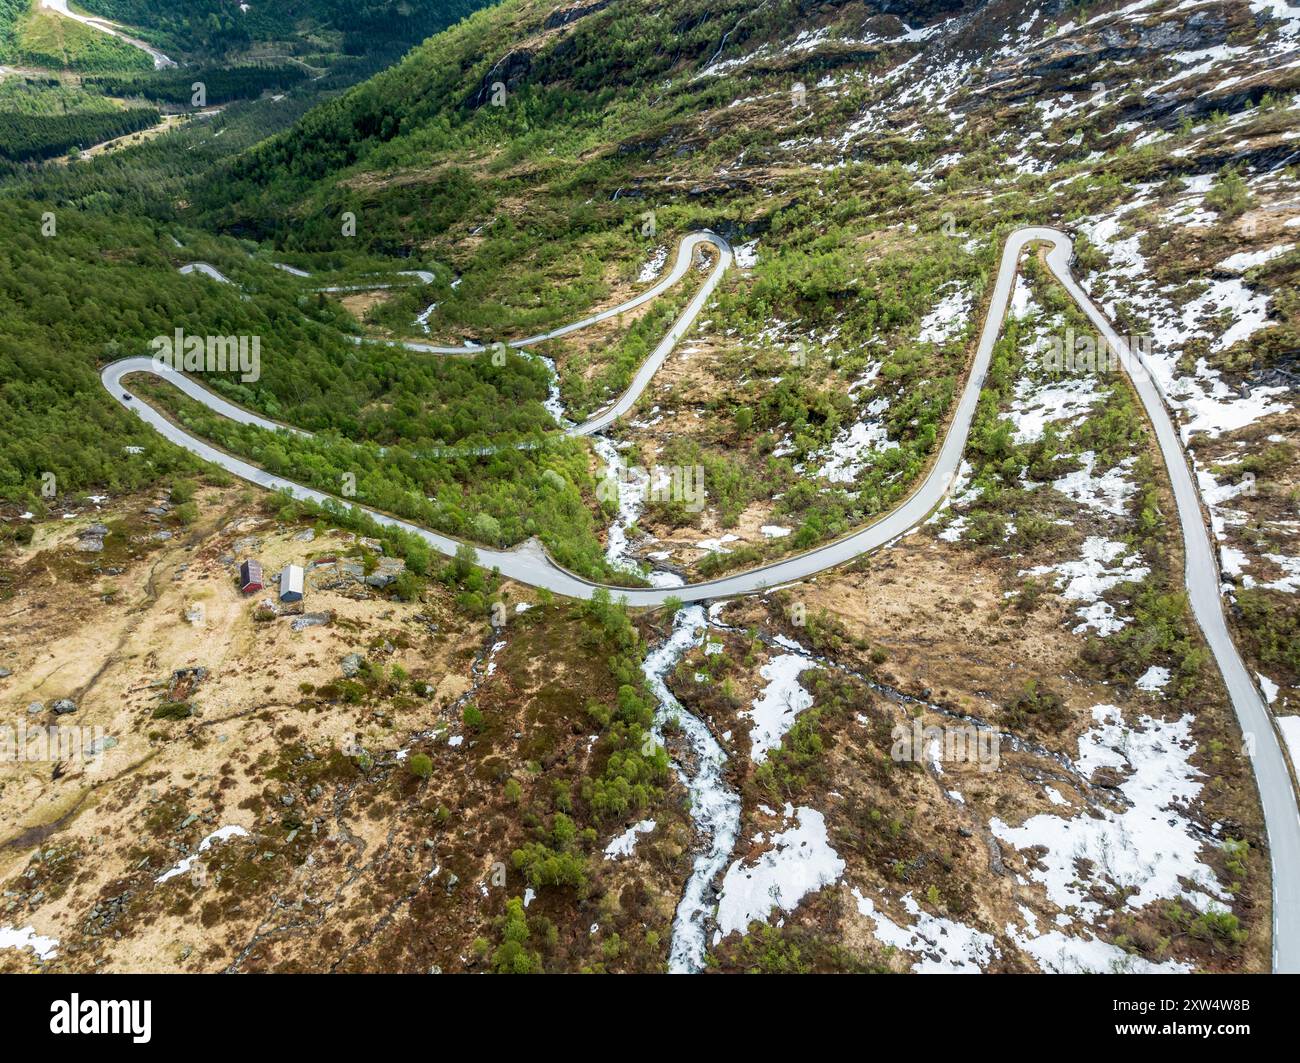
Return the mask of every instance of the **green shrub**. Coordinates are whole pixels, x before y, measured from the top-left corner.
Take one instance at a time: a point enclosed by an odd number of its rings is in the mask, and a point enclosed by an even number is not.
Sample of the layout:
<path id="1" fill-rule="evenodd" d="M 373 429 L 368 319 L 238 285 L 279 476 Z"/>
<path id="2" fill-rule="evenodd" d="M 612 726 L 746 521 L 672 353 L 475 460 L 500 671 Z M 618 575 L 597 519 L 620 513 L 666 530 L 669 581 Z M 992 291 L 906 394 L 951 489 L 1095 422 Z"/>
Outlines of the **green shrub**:
<path id="1" fill-rule="evenodd" d="M 507 901 L 505 913 L 501 920 L 501 943 L 492 955 L 493 969 L 498 973 L 515 974 L 533 974 L 542 972 L 541 954 L 527 948 L 531 933 L 522 898 L 512 898 Z"/>
<path id="2" fill-rule="evenodd" d="M 1025 684 L 1020 695 L 1003 709 L 1003 716 L 1009 726 L 1018 729 L 1030 728 L 1052 732 L 1060 732 L 1071 720 L 1063 699 L 1059 695 L 1047 688 L 1039 685 L 1038 680 L 1029 680 Z"/>
<path id="3" fill-rule="evenodd" d="M 1225 166 L 1218 174 L 1212 187 L 1206 194 L 1204 202 L 1207 207 L 1218 212 L 1222 221 L 1230 221 L 1241 215 L 1251 206 L 1252 198 L 1248 187 L 1238 171 L 1230 166 Z"/>

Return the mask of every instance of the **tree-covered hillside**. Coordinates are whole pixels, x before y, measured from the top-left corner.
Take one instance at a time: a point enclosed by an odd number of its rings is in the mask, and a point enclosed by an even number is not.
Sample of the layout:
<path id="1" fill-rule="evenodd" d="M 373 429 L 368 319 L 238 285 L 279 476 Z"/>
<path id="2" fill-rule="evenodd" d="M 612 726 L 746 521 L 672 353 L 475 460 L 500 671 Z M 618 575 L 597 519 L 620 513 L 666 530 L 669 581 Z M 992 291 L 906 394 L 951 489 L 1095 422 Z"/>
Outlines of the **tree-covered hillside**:
<path id="1" fill-rule="evenodd" d="M 186 0 L 162 6 L 149 0 L 86 0 L 85 9 L 123 23 L 142 28 L 151 40 L 182 52 L 204 55 L 224 54 L 265 42 L 285 39 L 295 30 L 306 40 L 318 32 L 340 35 L 342 52 L 355 55 L 417 43 L 484 5 L 482 0 L 367 0 L 357 3 L 346 0 L 266 0 L 248 4 L 235 0 Z"/>
<path id="2" fill-rule="evenodd" d="M 16 161 L 47 158 L 152 126 L 160 120 L 159 111 L 151 106 L 124 106 L 95 94 L 60 84 L 56 79 L 36 80 L 12 78 L 0 84 L 0 158 Z"/>
<path id="3" fill-rule="evenodd" d="M 1016 0 L 980 4 L 750 3 L 728 0 L 561 5 L 545 0 L 507 0 L 422 43 L 397 65 L 310 110 L 279 135 L 258 137 L 271 104 L 251 104 L 185 134 L 184 153 L 146 146 L 117 161 L 25 182 L 24 188 L 80 209 L 142 211 L 154 219 L 225 234 L 260 265 L 272 256 L 338 283 L 399 268 L 429 269 L 435 282 L 379 293 L 333 323 L 383 334 L 491 341 L 560 325 L 635 288 L 642 262 L 689 230 L 708 227 L 762 252 L 720 291 L 712 324 L 730 338 L 741 393 L 700 398 L 700 431 L 664 442 L 663 456 L 707 468 L 724 527 L 779 484 L 779 516 L 795 533 L 767 551 L 808 546 L 861 525 L 902 496 L 930 458 L 966 366 L 965 331 L 927 338 L 937 291 L 957 289 L 977 308 L 1002 235 L 1017 223 L 1078 219 L 1115 206 L 1132 185 L 1169 185 L 1190 166 L 1177 151 L 1219 134 L 1213 96 L 1177 72 L 1166 38 L 1172 32 L 1187 52 L 1275 32 L 1226 3 L 1222 19 L 1184 18 L 1175 30 L 1135 30 L 1121 47 L 1076 28 L 1118 16 L 1063 3 L 1033 20 Z M 328 345 L 312 357 L 365 366 L 366 388 L 313 388 L 275 373 L 243 401 L 275 417 L 293 408 L 296 423 L 340 434 L 329 454 L 286 453 L 287 465 L 325 487 L 354 444 L 448 443 L 468 437 L 446 379 L 399 375 L 389 355 Z M 665 328 L 684 291 L 593 345 L 578 337 L 549 346 L 569 415 L 585 415 L 616 394 Z M 1194 167 L 1212 172 L 1270 158 L 1266 137 L 1286 124 L 1285 96 L 1296 74 L 1255 70 L 1245 91 L 1223 90 L 1220 112 L 1258 132 L 1259 149 L 1211 149 Z M 1042 119 L 1035 100 L 1093 91 L 1083 52 L 1096 63 L 1145 61 L 1169 86 L 1158 103 L 1128 91 Z M 874 406 L 890 446 L 842 480 L 814 485 L 802 471 L 842 441 Z M 517 438 L 549 429 L 542 376 L 521 367 L 516 418 L 483 417 L 483 433 Z M 249 275 L 233 242 L 221 246 L 221 265 L 256 303 L 264 290 L 325 310 L 311 284 Z M 441 474 L 374 468 L 376 496 L 411 495 L 408 511 L 423 517 Z M 506 506 L 473 538 L 516 543 L 531 525 Z M 1050 131 L 1031 166 L 1015 154 L 1028 108 Z M 1286 315 L 1251 348 L 1266 360 L 1284 352 L 1295 323 Z M 758 559 L 739 549 L 708 561 L 719 567 Z M 1054 42 L 1071 26 L 1078 35 L 1062 59 Z M 652 512 L 666 521 L 689 519 L 669 506 Z M 807 362 L 782 372 L 795 344 Z"/>
<path id="4" fill-rule="evenodd" d="M 0 4 L 0 61 L 54 70 L 96 71 L 143 70 L 153 68 L 152 60 L 144 51 L 119 38 L 40 6 L 38 0 L 3 0 Z"/>

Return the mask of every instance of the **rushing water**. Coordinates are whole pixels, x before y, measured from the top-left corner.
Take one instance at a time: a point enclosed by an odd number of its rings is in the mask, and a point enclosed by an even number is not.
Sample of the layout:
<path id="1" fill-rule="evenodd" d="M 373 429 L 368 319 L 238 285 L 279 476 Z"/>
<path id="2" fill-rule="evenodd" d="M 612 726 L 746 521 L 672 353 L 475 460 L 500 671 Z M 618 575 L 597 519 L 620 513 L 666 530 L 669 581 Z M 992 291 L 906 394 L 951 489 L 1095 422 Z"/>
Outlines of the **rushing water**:
<path id="1" fill-rule="evenodd" d="M 548 397 L 543 403 L 544 408 L 552 415 L 558 425 L 563 429 L 571 427 L 573 423 L 569 418 L 560 395 L 557 366 L 553 359 L 545 355 L 531 354 L 547 367 L 549 375 L 548 392 Z"/>
<path id="2" fill-rule="evenodd" d="M 606 491 L 610 482 L 617 485 L 618 516 L 608 529 L 606 560 L 613 567 L 627 573 L 644 576 L 641 566 L 628 555 L 628 531 L 641 515 L 649 477 L 641 470 L 626 465 L 616 445 L 604 436 L 594 434 L 591 438 L 593 448 L 606 465 L 605 478 L 600 486 Z"/>
<path id="3" fill-rule="evenodd" d="M 698 603 L 678 610 L 671 636 L 648 654 L 641 666 L 648 685 L 657 700 L 654 729 L 655 740 L 664 743 L 664 726 L 671 719 L 690 748 L 693 766 L 676 759 L 673 768 L 689 795 L 692 820 L 704 843 L 696 856 L 673 922 L 669 961 L 670 973 L 697 973 L 703 968 L 706 951 L 706 921 L 717 910 L 712 883 L 731 855 L 739 829 L 741 805 L 738 795 L 727 786 L 724 774 L 726 755 L 703 721 L 686 710 L 668 688 L 666 678 L 689 649 L 699 645 L 709 625 L 703 609 Z M 618 484 L 618 515 L 608 531 L 606 557 L 612 566 L 630 572 L 647 575 L 629 554 L 627 534 L 643 510 L 648 476 L 638 470 L 625 468 L 617 445 L 599 433 L 590 437 L 594 449 Z M 560 396 L 555 363 L 544 356 L 539 356 L 548 366 L 552 381 L 546 407 L 562 427 L 569 424 Z M 651 570 L 647 577 L 655 587 L 682 586 L 682 578 L 672 572 Z"/>
<path id="4" fill-rule="evenodd" d="M 727 756 L 702 720 L 687 712 L 668 688 L 666 678 L 689 649 L 700 644 L 708 627 L 703 607 L 693 604 L 678 611 L 671 636 L 647 656 L 641 669 L 658 702 L 655 724 L 656 737 L 662 742 L 665 722 L 675 720 L 695 760 L 693 777 L 681 760 L 674 763 L 677 775 L 688 791 L 695 828 L 703 838 L 674 919 L 669 959 L 670 973 L 696 973 L 703 968 L 706 948 L 705 922 L 717 908 L 712 883 L 731 855 L 739 829 L 741 805 L 738 795 L 728 787 L 723 772 Z"/>

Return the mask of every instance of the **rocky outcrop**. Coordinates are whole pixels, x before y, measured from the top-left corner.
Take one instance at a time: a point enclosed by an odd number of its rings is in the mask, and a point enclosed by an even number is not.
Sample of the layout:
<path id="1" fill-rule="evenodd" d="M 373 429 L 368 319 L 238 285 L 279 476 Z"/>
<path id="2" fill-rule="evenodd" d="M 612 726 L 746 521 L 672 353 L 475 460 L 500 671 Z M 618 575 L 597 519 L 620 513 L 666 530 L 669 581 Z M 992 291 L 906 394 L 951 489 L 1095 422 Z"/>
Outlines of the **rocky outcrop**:
<path id="1" fill-rule="evenodd" d="M 507 93 L 517 90 L 532 70 L 534 56 L 533 52 L 523 49 L 515 49 L 505 55 L 494 64 L 483 78 L 479 87 L 463 104 L 464 109 L 475 109 L 492 103 L 495 85 L 500 84 L 504 86 Z"/>
<path id="2" fill-rule="evenodd" d="M 109 533 L 109 529 L 104 524 L 92 524 L 78 532 L 78 541 L 75 549 L 81 552 L 102 552 L 104 545 L 104 539 Z"/>
<path id="3" fill-rule="evenodd" d="M 545 29 L 555 29 L 569 24 L 587 16 L 603 10 L 609 6 L 612 0 L 595 0 L 595 2 L 554 11 L 547 16 L 543 23 Z"/>

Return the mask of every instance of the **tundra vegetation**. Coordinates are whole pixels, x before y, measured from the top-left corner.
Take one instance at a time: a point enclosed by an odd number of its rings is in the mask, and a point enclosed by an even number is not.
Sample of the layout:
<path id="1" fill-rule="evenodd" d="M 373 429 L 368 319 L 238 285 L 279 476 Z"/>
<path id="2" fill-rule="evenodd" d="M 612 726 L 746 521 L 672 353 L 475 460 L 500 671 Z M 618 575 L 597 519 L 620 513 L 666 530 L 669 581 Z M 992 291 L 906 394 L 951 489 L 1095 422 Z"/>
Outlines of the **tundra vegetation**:
<path id="1" fill-rule="evenodd" d="M 692 578 L 752 565 L 844 535 L 897 504 L 925 473 L 951 417 L 1006 234 L 1044 220 L 1071 230 L 1121 207 L 1159 284 L 1200 283 L 1242 245 L 1261 198 L 1257 175 L 1294 131 L 1297 83 L 1285 71 L 1230 97 L 1184 94 L 1167 118 L 1144 109 L 1143 86 L 1039 117 L 1045 166 L 1017 168 L 1007 147 L 1029 121 L 977 66 L 944 107 L 898 97 L 922 43 L 890 16 L 728 0 L 621 1 L 562 17 L 544 0 L 442 5 L 302 0 L 235 19 L 221 0 L 162 7 L 139 0 L 83 0 L 190 65 L 155 71 L 138 48 L 0 0 L 0 62 L 50 67 L 0 82 L 0 509 L 0 545 L 33 573 L 86 574 L 40 539 L 74 500 L 171 494 L 161 530 L 198 537 L 230 507 L 284 531 L 366 535 L 406 563 L 380 600 L 461 653 L 445 670 L 471 686 L 434 704 L 425 676 L 368 662 L 355 676 L 302 683 L 286 703 L 303 729 L 256 769 L 316 801 L 356 798 L 368 819 L 450 847 L 462 879 L 486 877 L 453 838 L 465 815 L 491 835 L 510 885 L 455 928 L 457 953 L 497 971 L 661 969 L 691 854 L 685 798 L 652 731 L 655 704 L 640 665 L 682 606 L 636 619 L 609 597 L 510 613 L 512 587 L 479 566 L 475 547 L 512 547 L 535 535 L 560 563 L 593 580 L 628 580 L 606 562 L 598 463 L 587 440 L 566 438 L 547 409 L 553 359 L 566 414 L 580 419 L 618 394 L 701 282 L 697 270 L 639 314 L 520 353 L 433 356 L 369 341 L 493 342 L 552 329 L 643 290 L 642 267 L 689 231 L 710 228 L 758 257 L 730 272 L 700 319 L 685 368 L 675 360 L 628 419 L 651 425 L 656 405 L 672 414 L 662 431 L 613 429 L 628 459 L 705 469 L 706 512 L 671 499 L 648 503 L 640 522 L 696 540 L 769 521 L 791 531 L 692 561 Z M 981 619 L 1042 634 L 1054 588 L 1022 559 L 1077 548 L 1089 519 L 1044 488 L 1092 459 L 1104 470 L 1126 461 L 1137 489 L 1116 533 L 1151 571 L 1106 591 L 1130 621 L 1105 637 L 1050 630 L 1072 655 L 1052 676 L 1017 670 L 988 713 L 993 723 L 1057 754 L 1073 754 L 1085 719 L 1073 683 L 1127 692 L 1154 663 L 1172 672 L 1163 698 L 1198 711 L 1197 756 L 1232 835 L 1213 854 L 1234 910 L 1213 915 L 1172 903 L 1136 918 L 1108 896 L 1111 937 L 1131 954 L 1163 960 L 1190 940 L 1208 968 L 1254 963 L 1268 891 L 1250 785 L 1184 599 L 1170 507 L 1141 408 L 1120 375 L 1100 380 L 1088 414 L 1019 442 L 1008 418 L 1035 323 L 1011 318 L 998 342 L 967 447 L 973 475 L 961 548 L 1003 595 Z M 670 679 L 681 703 L 721 733 L 756 697 L 764 626 L 855 670 L 804 673 L 813 701 L 758 765 L 733 743 L 728 776 L 745 808 L 837 804 L 829 842 L 859 873 L 949 919 L 977 919 L 980 893 L 952 838 L 935 836 L 915 810 L 927 768 L 888 758 L 890 724 L 903 712 L 880 689 L 906 680 L 919 655 L 817 610 L 796 628 L 765 615 L 715 655 L 692 649 Z M 131 388 L 195 434 L 270 471 L 341 497 L 325 507 L 247 493 L 133 419 L 99 384 L 99 368 L 177 330 L 261 338 L 261 377 L 204 377 L 222 397 L 313 435 L 265 432 L 223 419 L 154 379 Z M 796 917 L 728 939 L 709 958 L 721 970 L 886 970 L 899 959 L 873 947 L 846 947 L 813 925 L 841 926 L 847 901 L 828 892 Z M 1219 371 L 1233 388 L 1290 366 L 1300 343 L 1300 256 L 1293 249 L 1245 271 L 1243 286 L 1271 294 L 1270 324 L 1240 344 L 1191 343 L 1179 369 Z M 206 929 L 240 919 L 238 889 L 259 897 L 304 861 L 315 836 L 260 780 L 248 806 L 280 847 L 266 860 L 239 845 L 210 859 L 226 877 L 218 899 L 192 897 Z M 414 918 L 378 927 L 368 956 L 328 944 L 341 966 L 384 960 L 427 969 L 433 959 L 410 925 L 457 919 L 451 886 L 424 890 L 406 866 L 374 889 L 385 902 L 419 893 Z M 1241 587 L 1237 624 L 1253 662 L 1282 678 L 1300 677 L 1300 618 L 1293 593 Z M 422 740 L 403 762 L 316 745 L 306 723 L 352 712 L 372 723 L 407 713 L 459 735 L 462 747 Z M 1224 467 L 1253 472 L 1280 509 L 1296 458 L 1292 444 L 1248 438 Z M 151 750 L 208 741 L 188 695 L 143 710 Z M 1022 267 L 1040 312 L 1079 330 L 1087 323 L 1029 254 Z M 353 501 L 465 540 L 452 559 L 366 518 Z M 828 453 L 867 423 L 883 442 L 839 479 L 822 475 Z M 92 159 L 60 159 L 166 116 L 184 117 L 175 130 Z M 648 818 L 657 825 L 629 870 L 603 856 L 607 839 Z M 124 546 L 110 533 L 98 571 L 166 549 L 133 526 Z M 1211 219 L 1192 229 L 1167 220 L 1195 176 Z M 792 32 L 831 25 L 856 44 L 789 50 Z M 1079 235 L 1076 274 L 1108 270 L 1110 251 Z M 983 781 L 969 799 L 1010 816 L 1018 796 Z M 1142 307 L 1118 297 L 1112 310 L 1123 331 L 1141 332 Z M 161 799 L 146 824 L 158 836 L 185 820 Z M 750 62 L 705 73 L 723 37 Z M 150 841 L 137 857 L 158 874 L 176 854 Z M 196 79 L 221 113 L 196 117 L 187 90 Z M 825 578 L 860 589 L 872 559 Z M 511 618 L 500 659 L 493 654 L 495 605 Z M 950 295 L 961 305 L 943 330 L 925 325 Z M 351 540 L 343 555 L 372 573 L 377 559 Z M 1250 44 L 1260 26 L 1235 21 L 1232 41 Z M 177 269 L 209 262 L 229 283 Z M 336 615 L 328 628 L 363 635 L 362 624 Z M 680 752 L 682 721 L 666 721 L 663 735 Z M 0 595 L 17 594 L 24 579 L 5 572 Z M 1096 12 L 1067 4 L 1058 25 Z M 793 81 L 806 83 L 806 108 L 791 102 Z M 1293 191 L 1294 165 L 1273 175 Z M 1250 527 L 1263 550 L 1274 533 Z"/>

